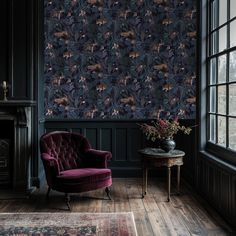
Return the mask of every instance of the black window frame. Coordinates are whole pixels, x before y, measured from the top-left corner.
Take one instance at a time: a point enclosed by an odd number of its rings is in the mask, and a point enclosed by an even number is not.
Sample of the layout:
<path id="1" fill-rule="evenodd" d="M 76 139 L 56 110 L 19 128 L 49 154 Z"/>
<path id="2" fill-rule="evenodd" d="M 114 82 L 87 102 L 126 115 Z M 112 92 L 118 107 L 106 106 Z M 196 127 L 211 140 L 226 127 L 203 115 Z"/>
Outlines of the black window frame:
<path id="1" fill-rule="evenodd" d="M 200 34 L 199 41 L 199 64 L 200 80 L 201 78 L 199 89 L 199 107 L 200 111 L 199 113 L 200 129 L 199 146 L 200 150 L 204 150 L 225 161 L 236 165 L 236 150 L 229 148 L 229 118 L 234 117 L 236 122 L 236 116 L 229 115 L 229 84 L 235 84 L 236 86 L 236 81 L 230 82 L 229 79 L 229 56 L 231 52 L 236 50 L 236 46 L 230 48 L 230 23 L 236 20 L 236 16 L 231 19 L 227 13 L 227 18 L 226 22 L 219 26 L 219 24 L 213 29 L 211 29 L 211 21 L 212 17 L 211 12 L 211 5 L 215 0 L 202 0 L 199 4 L 200 15 L 199 20 L 199 30 Z M 215 132 L 217 129 L 217 116 L 221 115 L 217 113 L 217 101 L 216 104 L 216 112 L 210 112 L 210 95 L 209 91 L 211 86 L 216 88 L 220 85 L 226 85 L 226 113 L 222 115 L 226 117 L 226 148 L 220 145 L 215 142 L 210 141 L 210 113 L 216 116 Z M 212 85 L 210 83 L 210 62 L 212 58 L 217 58 L 222 55 L 226 55 L 226 78 L 225 83 L 221 83 Z M 210 35 L 226 26 L 227 33 L 227 42 L 226 40 L 227 48 L 224 50 L 211 55 L 212 49 L 211 39 Z M 230 12 L 230 0 L 224 0 L 227 1 L 227 9 L 228 13 Z M 217 99 L 217 93 L 216 96 Z"/>

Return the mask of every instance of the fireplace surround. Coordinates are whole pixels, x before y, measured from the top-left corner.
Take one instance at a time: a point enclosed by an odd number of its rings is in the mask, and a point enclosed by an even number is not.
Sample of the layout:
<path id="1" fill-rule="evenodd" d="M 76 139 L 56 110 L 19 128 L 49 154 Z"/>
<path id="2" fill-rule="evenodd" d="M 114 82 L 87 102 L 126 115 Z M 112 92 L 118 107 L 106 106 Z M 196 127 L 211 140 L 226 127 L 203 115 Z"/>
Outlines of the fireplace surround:
<path id="1" fill-rule="evenodd" d="M 32 141 L 33 139 L 32 133 L 33 129 L 33 111 L 36 104 L 35 101 L 29 100 L 10 100 L 8 101 L 0 101 L 0 127 L 1 131 L 0 138 L 0 189 L 6 189 L 11 190 L 16 192 L 27 193 L 31 190 L 31 181 L 33 165 L 33 158 L 34 158 Z"/>

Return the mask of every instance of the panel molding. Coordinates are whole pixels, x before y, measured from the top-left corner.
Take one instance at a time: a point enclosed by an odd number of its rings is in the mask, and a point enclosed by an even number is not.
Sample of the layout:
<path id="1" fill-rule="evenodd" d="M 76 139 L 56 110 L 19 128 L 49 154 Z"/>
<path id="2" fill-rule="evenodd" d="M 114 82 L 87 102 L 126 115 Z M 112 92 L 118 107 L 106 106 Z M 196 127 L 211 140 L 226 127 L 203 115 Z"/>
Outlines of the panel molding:
<path id="1" fill-rule="evenodd" d="M 235 225 L 236 223 L 236 205 L 235 201 L 236 197 L 236 169 L 235 167 L 217 160 L 209 154 L 205 152 L 200 152 L 198 159 L 198 182 L 197 189 L 200 195 L 202 195 L 230 224 Z"/>
<path id="2" fill-rule="evenodd" d="M 48 132 L 58 130 L 62 130 L 72 132 L 77 132 L 81 133 L 88 138 L 93 148 L 111 151 L 113 156 L 112 160 L 109 165 L 113 172 L 113 176 L 120 177 L 141 177 L 142 172 L 141 169 L 142 164 L 141 157 L 138 153 L 138 150 L 148 146 L 154 147 L 158 144 L 147 141 L 145 137 L 142 133 L 137 123 L 147 122 L 145 120 L 139 121 L 141 120 L 78 120 L 56 119 L 48 120 L 45 121 L 45 132 Z M 176 137 L 177 148 L 184 150 L 186 153 L 185 163 L 182 169 L 182 176 L 185 176 L 189 181 L 193 183 L 194 179 L 195 147 L 195 131 L 194 129 L 190 136 L 178 134 Z M 181 120 L 180 124 L 187 125 L 193 125 L 195 120 Z M 153 173 L 158 173 L 163 171 L 153 171 Z M 106 129 L 107 135 L 104 134 Z"/>

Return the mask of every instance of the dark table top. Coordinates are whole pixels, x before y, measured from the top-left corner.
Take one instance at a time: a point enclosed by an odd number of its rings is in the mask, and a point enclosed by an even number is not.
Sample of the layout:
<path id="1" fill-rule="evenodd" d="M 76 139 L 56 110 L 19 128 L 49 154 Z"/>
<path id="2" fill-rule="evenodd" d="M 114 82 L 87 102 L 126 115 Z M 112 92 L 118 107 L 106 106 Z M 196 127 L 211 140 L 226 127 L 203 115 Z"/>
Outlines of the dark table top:
<path id="1" fill-rule="evenodd" d="M 145 148 L 138 151 L 141 155 L 147 156 L 150 156 L 158 158 L 158 157 L 161 158 L 172 158 L 181 157 L 185 155 L 185 152 L 184 152 L 180 150 L 175 149 L 170 151 L 171 152 L 165 152 L 164 150 L 157 148 Z"/>

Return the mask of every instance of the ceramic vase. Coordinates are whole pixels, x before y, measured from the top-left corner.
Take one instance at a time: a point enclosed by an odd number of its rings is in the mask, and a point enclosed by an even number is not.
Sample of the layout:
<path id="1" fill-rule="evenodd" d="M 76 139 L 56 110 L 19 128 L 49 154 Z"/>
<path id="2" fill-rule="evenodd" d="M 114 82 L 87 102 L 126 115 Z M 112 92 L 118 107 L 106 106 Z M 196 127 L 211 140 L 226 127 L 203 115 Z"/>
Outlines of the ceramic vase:
<path id="1" fill-rule="evenodd" d="M 175 141 L 172 139 L 163 139 L 160 143 L 160 148 L 166 152 L 170 152 L 170 151 L 175 149 L 176 145 Z"/>

